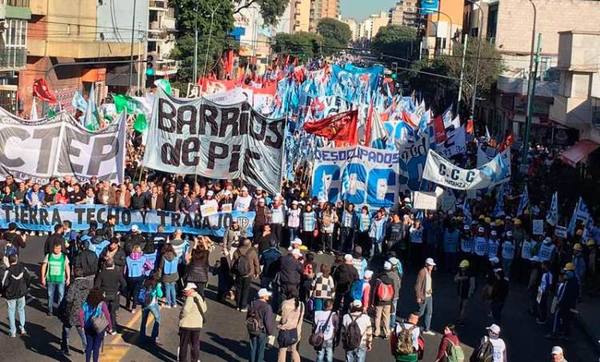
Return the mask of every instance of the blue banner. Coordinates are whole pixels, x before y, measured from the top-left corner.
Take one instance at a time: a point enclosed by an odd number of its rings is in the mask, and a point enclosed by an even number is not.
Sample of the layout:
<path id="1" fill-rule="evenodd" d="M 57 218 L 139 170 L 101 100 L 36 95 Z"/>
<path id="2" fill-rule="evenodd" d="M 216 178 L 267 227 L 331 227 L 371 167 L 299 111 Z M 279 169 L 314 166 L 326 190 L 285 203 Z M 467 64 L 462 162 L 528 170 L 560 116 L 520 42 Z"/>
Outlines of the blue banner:
<path id="1" fill-rule="evenodd" d="M 439 6 L 439 0 L 421 0 L 421 5 L 420 10 L 421 14 L 429 14 L 438 12 Z"/>
<path id="2" fill-rule="evenodd" d="M 121 232 L 130 231 L 132 225 L 137 225 L 141 232 L 156 233 L 159 226 L 163 226 L 166 233 L 171 233 L 180 228 L 185 233 L 218 237 L 222 237 L 233 219 L 237 219 L 241 227 L 246 229 L 247 236 L 252 236 L 252 228 L 254 221 L 255 213 L 235 211 L 228 213 L 221 212 L 208 216 L 202 217 L 201 213 L 187 213 L 151 210 L 136 210 L 100 205 L 58 205 L 32 208 L 26 205 L 0 204 L 0 228 L 7 229 L 9 222 L 15 222 L 20 230 L 43 231 L 52 232 L 54 226 L 66 220 L 72 221 L 72 229 L 76 231 L 88 230 L 90 221 L 97 221 L 100 226 L 104 223 L 109 215 L 115 215 L 117 223 L 114 231 Z"/>

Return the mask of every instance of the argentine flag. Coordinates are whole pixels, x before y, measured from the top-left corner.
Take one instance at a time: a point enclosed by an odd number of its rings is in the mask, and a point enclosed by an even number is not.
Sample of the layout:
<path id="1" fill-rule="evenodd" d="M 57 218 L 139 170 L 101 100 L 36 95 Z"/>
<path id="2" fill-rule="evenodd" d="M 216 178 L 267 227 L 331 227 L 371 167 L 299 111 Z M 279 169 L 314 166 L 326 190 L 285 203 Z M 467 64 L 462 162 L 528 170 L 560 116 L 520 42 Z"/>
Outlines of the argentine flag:
<path id="1" fill-rule="evenodd" d="M 558 222 L 558 207 L 557 192 L 555 192 L 552 197 L 551 206 L 549 211 L 546 217 L 546 222 L 552 226 L 556 226 Z"/>

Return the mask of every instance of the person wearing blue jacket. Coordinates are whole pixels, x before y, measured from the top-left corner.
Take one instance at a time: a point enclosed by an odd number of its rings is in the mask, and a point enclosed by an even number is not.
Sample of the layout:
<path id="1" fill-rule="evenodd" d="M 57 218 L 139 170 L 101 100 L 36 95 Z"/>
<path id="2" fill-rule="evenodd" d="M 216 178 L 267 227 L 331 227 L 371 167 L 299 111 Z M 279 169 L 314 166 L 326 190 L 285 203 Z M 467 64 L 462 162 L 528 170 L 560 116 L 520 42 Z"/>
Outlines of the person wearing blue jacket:
<path id="1" fill-rule="evenodd" d="M 353 250 L 355 233 L 358 223 L 358 216 L 354 209 L 354 204 L 348 203 L 344 209 L 341 216 L 340 223 L 341 228 L 340 232 L 340 236 L 342 247 L 342 251 L 347 253 Z"/>
<path id="2" fill-rule="evenodd" d="M 369 236 L 371 240 L 371 257 L 375 256 L 375 254 L 381 254 L 383 251 L 383 242 L 385 237 L 386 225 L 385 210 L 379 209 L 373 219 L 370 228 L 369 232 Z"/>
<path id="3" fill-rule="evenodd" d="M 140 245 L 134 245 L 131 254 L 126 257 L 126 265 L 125 272 L 128 292 L 126 302 L 126 309 L 130 310 L 134 314 L 137 306 L 137 297 L 142 284 L 145 278 L 144 275 L 144 265 L 145 261 Z"/>

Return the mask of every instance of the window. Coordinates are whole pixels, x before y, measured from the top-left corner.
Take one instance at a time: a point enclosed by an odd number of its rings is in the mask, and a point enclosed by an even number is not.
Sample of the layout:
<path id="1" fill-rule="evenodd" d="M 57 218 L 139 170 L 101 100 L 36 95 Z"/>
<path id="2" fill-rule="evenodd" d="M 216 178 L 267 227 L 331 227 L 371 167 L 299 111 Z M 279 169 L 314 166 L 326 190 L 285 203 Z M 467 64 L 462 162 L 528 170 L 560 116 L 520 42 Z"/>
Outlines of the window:
<path id="1" fill-rule="evenodd" d="M 0 49 L 0 68 L 21 68 L 25 66 L 26 62 L 26 48 L 27 28 L 27 24 L 26 20 L 13 19 L 9 19 L 5 21 L 6 23 L 6 30 L 0 34 L 2 38 L 0 42 L 2 49 Z"/>

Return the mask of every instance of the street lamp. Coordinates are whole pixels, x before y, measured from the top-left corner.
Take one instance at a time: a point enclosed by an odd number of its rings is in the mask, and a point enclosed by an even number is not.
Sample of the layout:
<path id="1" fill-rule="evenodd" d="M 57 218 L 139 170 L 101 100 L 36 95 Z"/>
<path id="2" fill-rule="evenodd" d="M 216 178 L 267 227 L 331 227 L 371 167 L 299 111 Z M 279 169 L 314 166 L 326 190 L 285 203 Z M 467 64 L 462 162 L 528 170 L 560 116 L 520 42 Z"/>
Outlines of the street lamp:
<path id="1" fill-rule="evenodd" d="M 534 58 L 535 37 L 536 29 L 537 13 L 537 9 L 535 4 L 533 0 L 529 0 L 533 8 L 534 15 L 533 19 L 532 30 L 532 34 L 529 71 L 527 93 L 527 110 L 526 119 L 524 140 L 523 144 L 523 148 L 522 163 L 525 164 L 527 163 L 527 158 L 530 130 L 532 119 L 532 108 L 534 90 L 535 78 L 532 79 L 533 72 Z"/>
<path id="2" fill-rule="evenodd" d="M 210 17 L 211 15 L 211 20 L 209 30 L 209 35 L 207 41 L 207 47 L 206 51 L 204 68 L 202 73 L 203 77 L 206 76 L 206 72 L 208 63 L 208 59 L 210 48 L 210 44 L 212 35 L 212 31 L 214 19 L 214 16 L 216 12 L 220 8 L 222 3 L 219 3 L 211 12 Z"/>
<path id="3" fill-rule="evenodd" d="M 483 17 L 483 10 L 480 4 L 479 5 L 480 1 L 472 0 L 465 0 L 469 3 L 473 5 L 478 4 L 479 20 L 478 29 L 478 37 L 477 56 L 475 76 L 475 80 L 473 86 L 473 91 L 471 109 L 471 119 L 474 119 L 475 105 L 477 94 L 477 88 L 479 72 L 480 58 L 482 37 Z"/>

